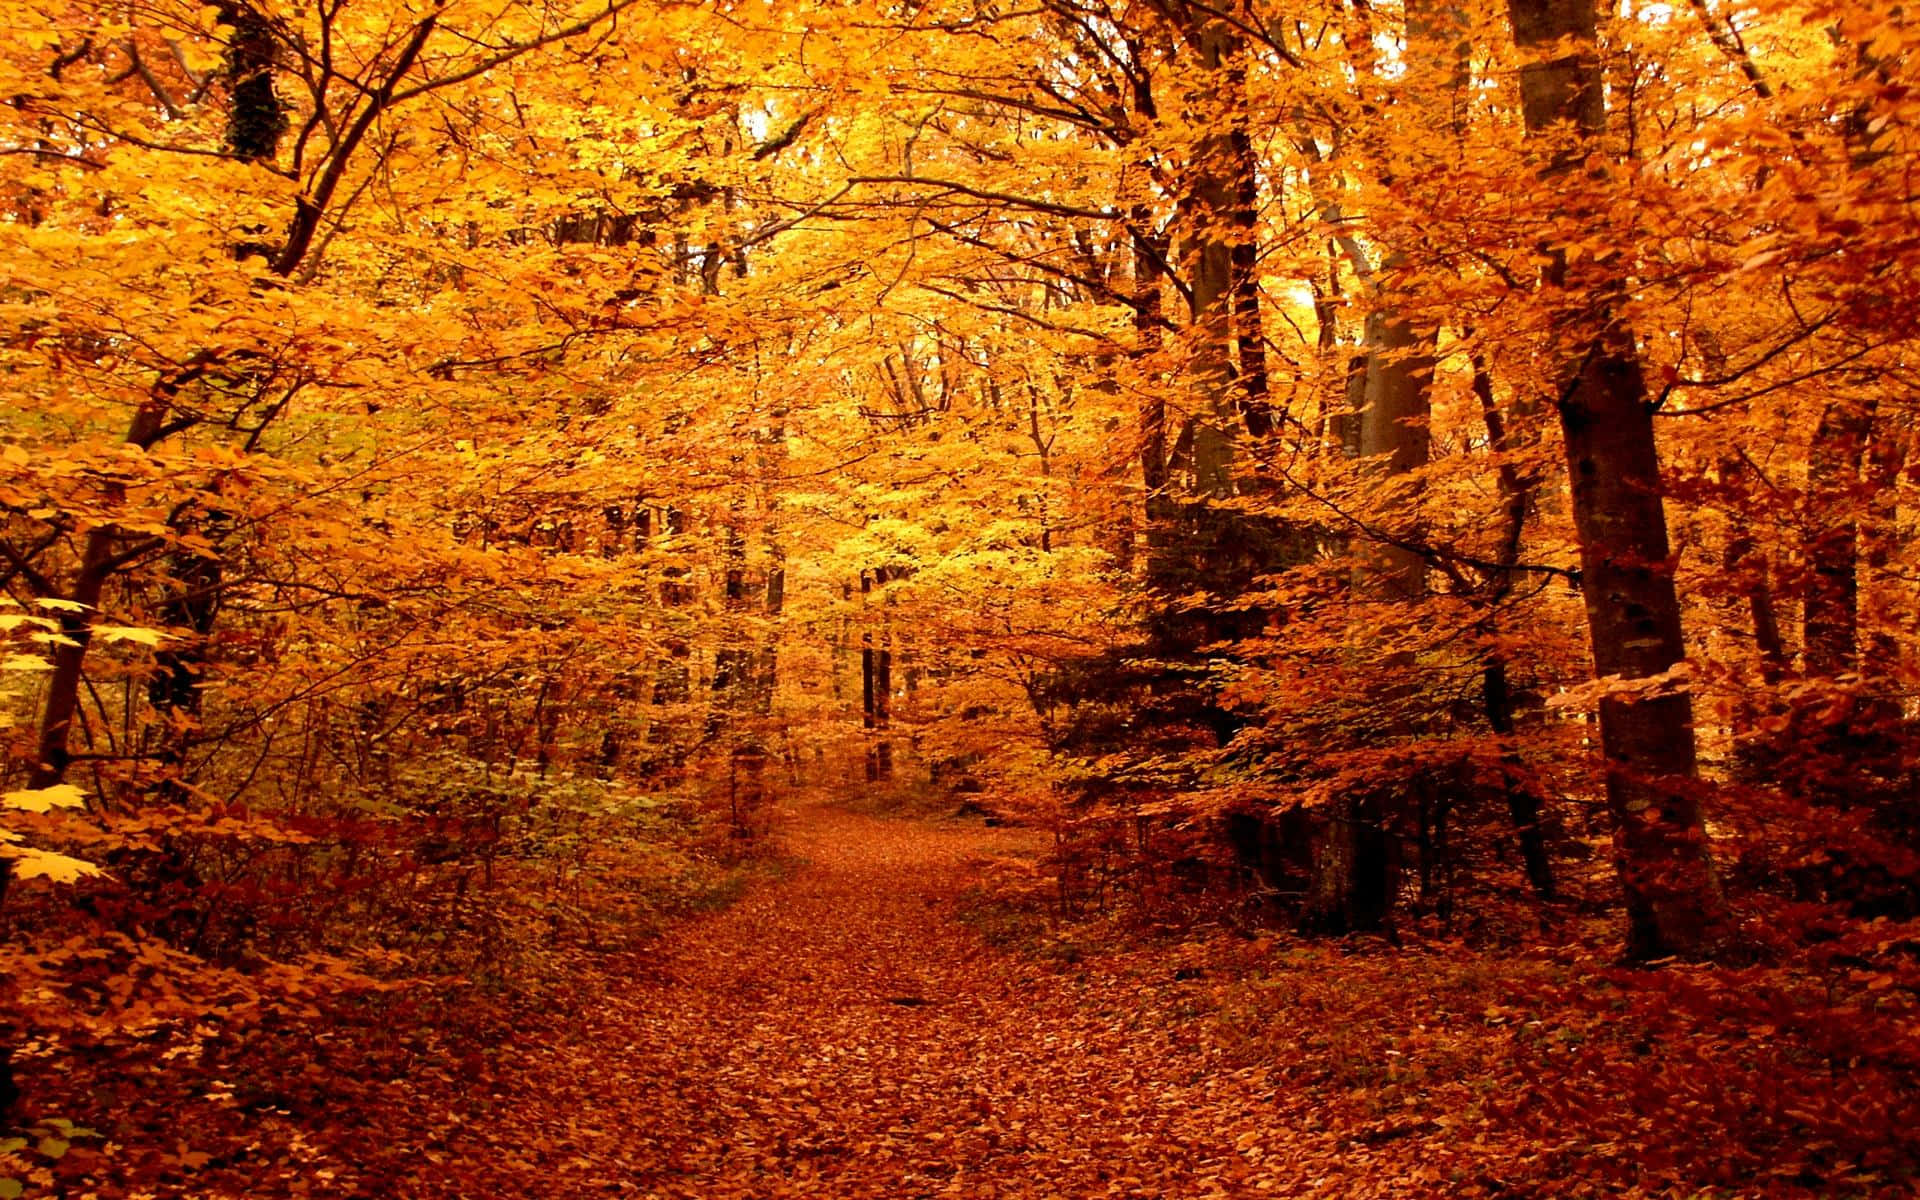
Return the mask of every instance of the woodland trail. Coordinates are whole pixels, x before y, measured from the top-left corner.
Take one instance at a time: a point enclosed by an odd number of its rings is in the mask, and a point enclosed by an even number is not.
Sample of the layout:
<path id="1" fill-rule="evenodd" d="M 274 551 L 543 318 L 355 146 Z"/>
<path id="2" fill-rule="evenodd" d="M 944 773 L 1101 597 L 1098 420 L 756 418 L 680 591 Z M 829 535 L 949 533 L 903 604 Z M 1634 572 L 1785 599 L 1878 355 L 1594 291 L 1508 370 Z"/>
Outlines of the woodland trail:
<path id="1" fill-rule="evenodd" d="M 542 1140 L 537 1167 L 566 1194 L 636 1194 L 663 1197 L 1024 1197 L 1368 1194 L 1360 1164 L 1330 1132 L 1307 1133 L 1259 1073 L 1217 1061 L 1196 1006 L 1181 1007 L 1182 988 L 1160 964 L 1144 979 L 1117 965 L 1047 964 L 993 948 L 957 918 L 955 902 L 981 854 L 1017 847 L 1031 832 L 875 818 L 820 806 L 793 821 L 789 840 L 805 864 L 718 915 L 683 926 L 666 940 L 658 980 L 641 980 L 602 1007 L 575 1045 L 588 1048 L 581 1058 L 556 1052 L 527 1079 L 550 1109 L 572 1109 L 578 1121 Z"/>

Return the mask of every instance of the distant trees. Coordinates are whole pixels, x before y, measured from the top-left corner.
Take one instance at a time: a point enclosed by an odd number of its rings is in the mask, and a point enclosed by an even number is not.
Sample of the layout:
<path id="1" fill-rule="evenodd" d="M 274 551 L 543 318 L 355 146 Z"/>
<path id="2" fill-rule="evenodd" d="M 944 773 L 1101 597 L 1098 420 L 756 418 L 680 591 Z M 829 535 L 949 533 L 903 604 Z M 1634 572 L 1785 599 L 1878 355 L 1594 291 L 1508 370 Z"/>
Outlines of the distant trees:
<path id="1" fill-rule="evenodd" d="M 1250 859 L 1322 929 L 1379 923 L 1397 893 L 1455 912 L 1461 858 L 1510 857 L 1537 896 L 1556 894 L 1552 857 L 1595 835 L 1613 841 L 1631 954 L 1711 954 L 1733 931 L 1706 819 L 1736 737 L 1749 762 L 1765 740 L 1720 722 L 1729 705 L 1776 730 L 1806 717 L 1756 717 L 1755 692 L 1786 687 L 1786 659 L 1827 680 L 1856 663 L 1854 582 L 1899 557 L 1906 410 L 1888 416 L 1873 373 L 1850 367 L 1906 335 L 1839 335 L 1806 288 L 1856 295 L 1819 251 L 1804 259 L 1784 244 L 1826 217 L 1778 207 L 1809 171 L 1837 171 L 1859 190 L 1881 158 L 1861 140 L 1900 58 L 1854 48 L 1904 45 L 1904 33 L 1865 15 L 1815 38 L 1796 8 L 1607 14 L 1591 3 L 1515 4 L 1492 7 L 1106 5 L 977 18 L 1023 36 L 982 48 L 965 87 L 931 69 L 903 85 L 952 107 L 928 132 L 947 134 L 964 113 L 969 134 L 915 143 L 919 163 L 953 158 L 898 195 L 966 201 L 965 222 L 930 222 L 929 231 L 996 253 L 961 294 L 1028 281 L 1021 314 L 1125 304 L 1135 331 L 1124 352 L 1098 355 L 1096 386 L 1139 396 L 1139 495 L 1109 494 L 1148 543 L 1134 576 L 1146 599 L 1139 642 L 1060 671 L 1048 696 L 1084 716 L 1053 723 L 1058 747 L 1099 761 L 1072 810 L 1096 824 L 1148 814 L 1268 825 Z M 1748 875 L 1799 835 L 1737 799 L 1717 811 L 1719 853 Z M 1815 757 L 1884 756 L 1896 707 L 1823 703 L 1834 732 Z M 1350 835 L 1374 829 L 1383 902 L 1353 907 Z M 1023 141 L 1041 128 L 1084 149 L 1083 170 L 1024 167 Z M 1538 704 L 1596 713 L 1595 777 L 1566 769 L 1586 735 Z M 1764 467 L 1745 433 L 1732 456 L 1713 445 L 1737 421 L 1768 428 Z M 944 47 L 968 44 L 932 14 L 902 27 Z M 1885 641 L 1886 687 L 1909 688 L 1912 665 Z M 1606 822 L 1578 818 L 1591 777 L 1604 783 Z M 1870 569 L 1855 540 L 1861 519 L 1886 532 Z M 1073 219 L 1112 231 L 1104 266 Z M 1724 587 L 1745 596 L 1743 628 L 1725 628 Z M 1804 470 L 1806 531 L 1783 527 Z M 1700 523 L 1707 495 L 1731 523 L 1723 534 Z M 1783 633 L 1783 607 L 1804 612 L 1799 648 Z M 1769 72 L 1795 74 L 1801 99 L 1784 102 Z M 1781 459 L 1779 432 L 1791 426 L 1809 450 Z"/>

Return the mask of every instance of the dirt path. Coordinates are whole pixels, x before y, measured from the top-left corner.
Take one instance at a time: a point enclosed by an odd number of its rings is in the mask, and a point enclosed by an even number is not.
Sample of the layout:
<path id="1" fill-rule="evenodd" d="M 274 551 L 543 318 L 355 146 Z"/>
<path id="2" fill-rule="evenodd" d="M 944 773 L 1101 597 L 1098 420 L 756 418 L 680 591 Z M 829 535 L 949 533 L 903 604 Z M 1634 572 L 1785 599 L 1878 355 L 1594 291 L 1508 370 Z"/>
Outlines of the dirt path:
<path id="1" fill-rule="evenodd" d="M 640 980 L 601 1010 L 579 1041 L 585 1055 L 532 1064 L 545 1108 L 577 1115 L 526 1150 L 564 1195 L 621 1194 L 667 1197 L 1021 1197 L 1363 1194 L 1366 1189 L 1317 1177 L 1338 1161 L 1333 1137 L 1308 1133 L 1252 1071 L 1233 1071 L 1209 1051 L 1206 1022 L 1179 1009 L 1182 986 L 1157 967 L 1158 979 L 1130 978 L 1124 969 L 1052 966 L 993 949 L 957 919 L 954 901 L 980 855 L 1017 844 L 1023 834 L 970 825 L 911 823 L 815 808 L 795 818 L 789 839 L 806 864 L 716 917 L 691 924 L 667 939 L 656 980 Z"/>

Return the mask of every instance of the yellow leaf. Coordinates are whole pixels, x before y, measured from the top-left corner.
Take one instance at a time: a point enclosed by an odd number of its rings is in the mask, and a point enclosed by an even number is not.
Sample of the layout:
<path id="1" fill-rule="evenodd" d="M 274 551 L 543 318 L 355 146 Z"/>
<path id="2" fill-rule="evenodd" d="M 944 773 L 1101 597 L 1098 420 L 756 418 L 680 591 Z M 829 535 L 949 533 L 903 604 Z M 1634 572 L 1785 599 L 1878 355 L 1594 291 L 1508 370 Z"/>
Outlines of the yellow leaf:
<path id="1" fill-rule="evenodd" d="M 20 790 L 5 793 L 0 799 L 5 807 L 33 812 L 46 812 L 53 808 L 76 808 L 84 806 L 85 796 L 78 787 L 70 784 L 59 784 L 48 788 Z"/>
<path id="2" fill-rule="evenodd" d="M 166 635 L 160 631 L 146 628 L 112 625 L 102 625 L 94 627 L 94 635 L 109 643 L 127 641 L 151 647 L 157 647 Z"/>
<path id="3" fill-rule="evenodd" d="M 21 847 L 9 847 L 4 852 L 5 856 L 13 860 L 13 874 L 20 879 L 43 877 L 57 883 L 71 883 L 83 876 L 104 874 L 100 867 L 83 860 L 60 854 Z"/>

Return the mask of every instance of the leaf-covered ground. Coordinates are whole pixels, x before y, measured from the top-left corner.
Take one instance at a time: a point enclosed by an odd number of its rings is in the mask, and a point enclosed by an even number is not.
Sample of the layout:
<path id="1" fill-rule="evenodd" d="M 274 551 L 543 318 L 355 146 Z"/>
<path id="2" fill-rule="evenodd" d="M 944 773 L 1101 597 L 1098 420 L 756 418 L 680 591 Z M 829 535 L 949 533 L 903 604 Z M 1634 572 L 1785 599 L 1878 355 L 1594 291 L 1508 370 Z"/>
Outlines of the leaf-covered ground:
<path id="1" fill-rule="evenodd" d="M 1916 1119 L 1911 1009 L 1834 1011 L 1832 978 L 1812 981 L 1819 1004 L 1782 974 L 1718 969 L 1625 972 L 1580 951 L 1492 958 L 1456 945 L 1354 948 L 1224 936 L 1095 942 L 1083 951 L 1058 938 L 1004 950 L 959 917 L 990 859 L 1018 861 L 1040 849 L 1038 835 L 966 824 L 895 821 L 816 807 L 791 827 L 804 867 L 717 918 L 682 928 L 667 944 L 656 977 L 610 998 L 562 1052 L 536 1052 L 521 1083 L 528 1101 L 560 1117 L 537 1143 L 539 1171 L 568 1179 L 566 1190 L 663 1196 L 935 1197 L 1564 1195 L 1783 1196 L 1901 1194 L 1916 1181 L 1906 1133 Z"/>
<path id="2" fill-rule="evenodd" d="M 1250 1188 L 1352 1194 L 1337 1138 L 1302 1131 L 1300 1110 L 1252 1071 L 1232 1069 L 1196 1009 L 1174 1017 L 1184 985 L 1160 986 L 997 950 L 957 918 L 959 895 L 982 855 L 1021 849 L 1033 834 L 956 825 L 927 825 L 816 808 L 793 832 L 803 867 L 715 918 L 682 928 L 665 946 L 656 977 L 609 998 L 567 1047 L 535 1051 L 521 1085 L 553 1121 L 529 1149 L 543 1174 L 567 1181 L 554 1194 L 854 1197 L 1245 1194 Z"/>
<path id="3" fill-rule="evenodd" d="M 1916 1115 L 1909 1020 L 1896 1014 L 1876 1033 L 1856 1019 L 1837 1043 L 1818 1011 L 1796 1012 L 1779 980 L 1726 972 L 1623 972 L 1577 953 L 1492 959 L 1455 946 L 1345 948 L 1219 935 L 1074 946 L 1070 934 L 1003 948 L 967 915 L 968 893 L 1000 863 L 1031 861 L 1045 839 L 1030 831 L 887 819 L 816 806 L 788 827 L 801 866 L 719 915 L 679 927 L 641 971 L 572 1023 L 507 1051 L 494 1123 L 468 1121 L 407 1180 L 386 1184 L 399 1193 L 488 1195 L 486 1183 L 550 1195 L 925 1197 L 1568 1195 L 1779 1196 L 1902 1194 L 1916 1177 L 1904 1134 Z"/>
<path id="4" fill-rule="evenodd" d="M 960 898 L 986 857 L 1032 850 L 1033 832 L 898 821 L 818 807 L 794 825 L 792 840 L 803 865 L 718 916 L 683 926 L 665 941 L 652 974 L 607 997 L 564 1042 L 516 1046 L 497 1126 L 467 1125 L 431 1156 L 442 1172 L 464 1174 L 474 1195 L 544 1177 L 543 1194 L 684 1197 L 1185 1196 L 1397 1194 L 1407 1178 L 1369 1180 L 1368 1148 L 1319 1125 L 1302 1096 L 1279 1091 L 1266 1071 L 1234 1064 L 1196 978 L 1178 978 L 1152 955 L 1078 962 L 996 948 L 960 918 Z M 419 1175 L 385 1184 L 398 1190 L 455 1193 L 424 1164 Z"/>
<path id="5" fill-rule="evenodd" d="M 1032 831 L 878 817 L 815 805 L 784 823 L 794 863 L 721 912 L 684 921 L 639 951 L 577 960 L 578 972 L 537 1006 L 505 1006 L 459 1033 L 405 1017 L 289 1028 L 207 1056 L 193 1093 L 166 1091 L 179 1069 L 109 1122 L 105 1144 L 77 1146 L 59 1168 L 65 1194 L 110 1196 L 577 1197 L 1062 1197 L 1639 1195 L 1684 1197 L 1905 1195 L 1915 1182 L 1912 1006 L 1867 981 L 1868 1006 L 1836 1016 L 1832 977 L 1809 1003 L 1782 974 L 1708 968 L 1626 972 L 1572 950 L 1495 958 L 1454 945 L 1346 946 L 1214 933 L 1110 939 L 1091 926 L 1046 933 L 1043 913 L 981 906 L 975 891 L 997 863 L 1032 864 L 1045 839 Z"/>

